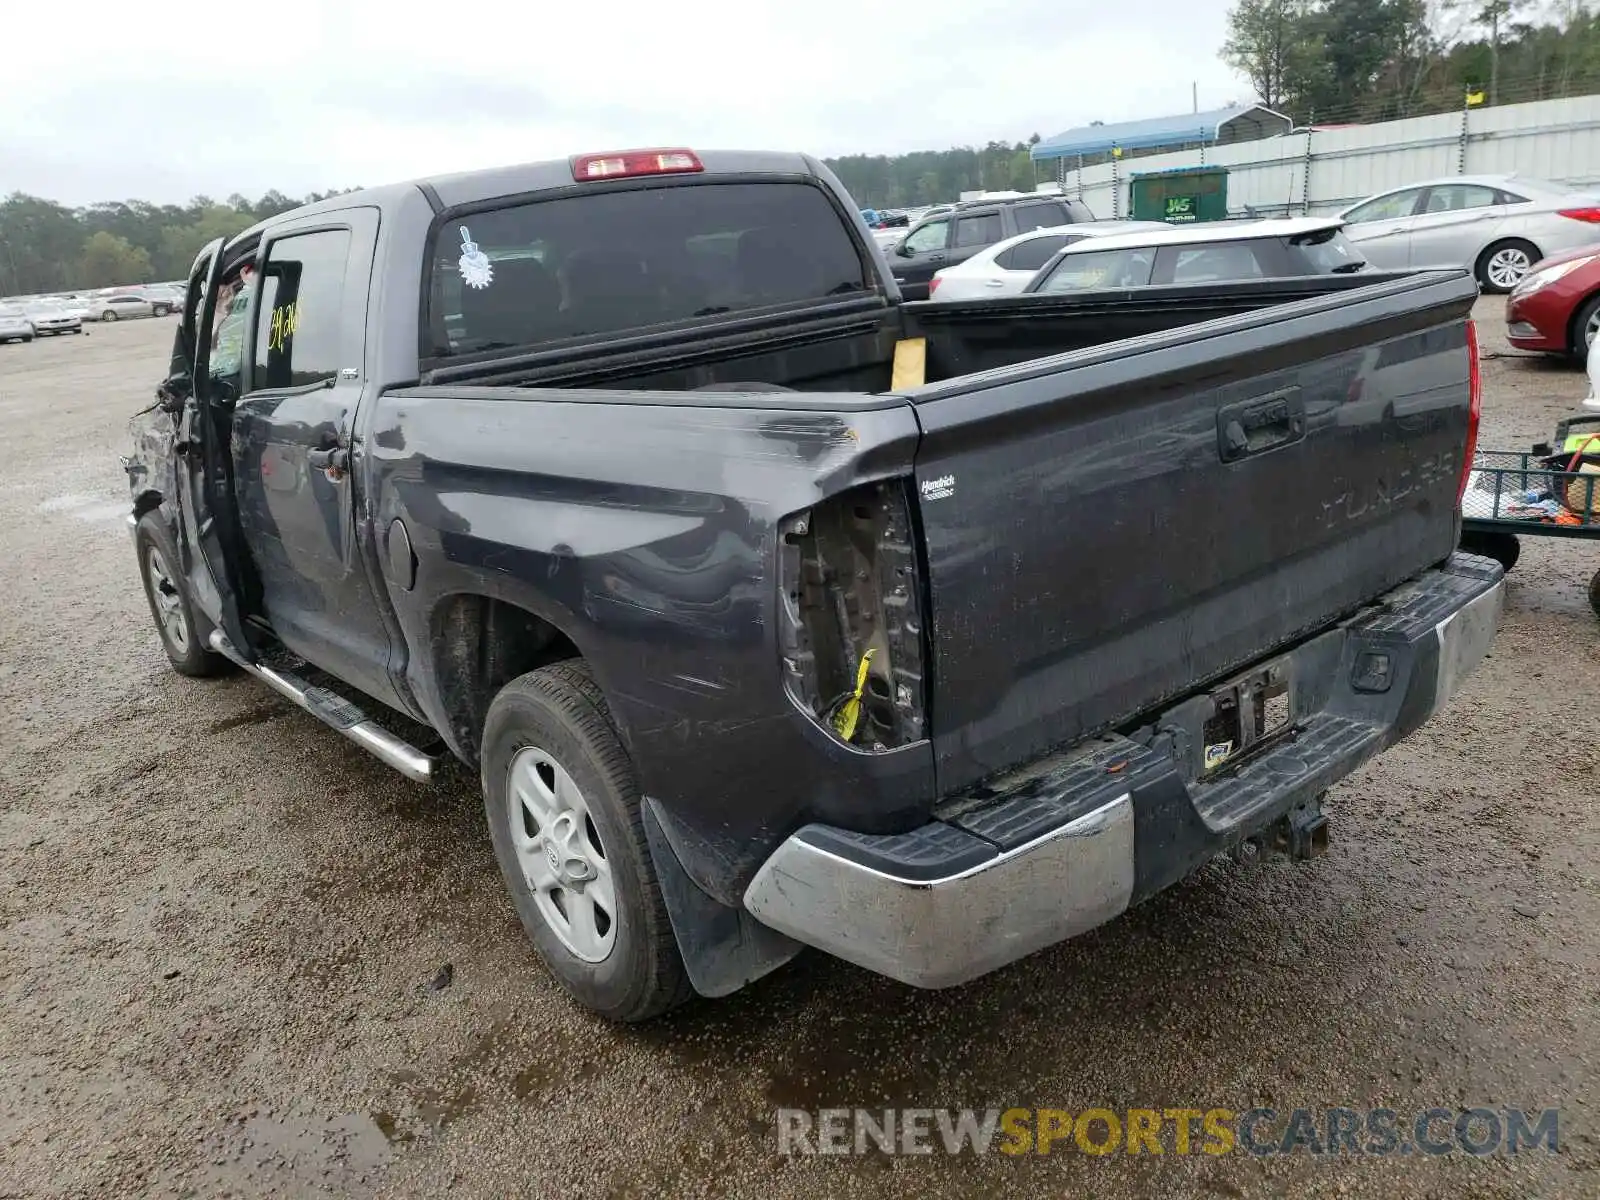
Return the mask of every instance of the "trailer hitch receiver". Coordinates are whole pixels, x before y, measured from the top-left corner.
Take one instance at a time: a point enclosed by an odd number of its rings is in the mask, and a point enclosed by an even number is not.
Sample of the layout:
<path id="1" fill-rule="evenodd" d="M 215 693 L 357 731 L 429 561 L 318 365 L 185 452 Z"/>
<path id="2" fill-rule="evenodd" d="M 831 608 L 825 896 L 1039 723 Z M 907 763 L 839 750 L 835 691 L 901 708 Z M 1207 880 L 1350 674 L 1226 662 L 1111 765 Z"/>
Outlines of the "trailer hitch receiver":
<path id="1" fill-rule="evenodd" d="M 1294 860 L 1307 860 L 1319 857 L 1326 852 L 1329 841 L 1329 827 L 1327 818 L 1322 809 L 1322 796 L 1318 795 L 1309 800 L 1299 802 L 1279 821 L 1274 831 L 1274 848 L 1284 851 Z"/>

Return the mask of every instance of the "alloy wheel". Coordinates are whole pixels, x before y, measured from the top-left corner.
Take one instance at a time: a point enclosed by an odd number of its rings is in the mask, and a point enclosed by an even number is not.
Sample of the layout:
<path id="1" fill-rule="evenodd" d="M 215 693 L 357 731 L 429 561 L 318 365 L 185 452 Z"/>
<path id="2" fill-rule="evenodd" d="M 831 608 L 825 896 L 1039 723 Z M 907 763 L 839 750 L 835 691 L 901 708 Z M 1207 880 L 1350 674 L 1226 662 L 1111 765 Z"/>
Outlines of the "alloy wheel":
<path id="1" fill-rule="evenodd" d="M 180 595 L 171 571 L 160 550 L 154 544 L 146 548 L 146 569 L 163 633 L 179 656 L 186 653 L 190 642 L 190 634 Z"/>
<path id="2" fill-rule="evenodd" d="M 510 764 L 507 815 L 512 842 L 523 877 L 541 917 L 569 951 L 586 962 L 599 963 L 611 953 L 616 941 L 618 907 L 610 863 L 583 794 L 569 773 L 549 752 L 535 746 L 519 750 Z"/>
<path id="3" fill-rule="evenodd" d="M 1509 291 L 1522 279 L 1532 264 L 1530 257 L 1526 251 L 1517 246 L 1506 246 L 1495 252 L 1488 261 L 1485 272 L 1496 287 Z"/>

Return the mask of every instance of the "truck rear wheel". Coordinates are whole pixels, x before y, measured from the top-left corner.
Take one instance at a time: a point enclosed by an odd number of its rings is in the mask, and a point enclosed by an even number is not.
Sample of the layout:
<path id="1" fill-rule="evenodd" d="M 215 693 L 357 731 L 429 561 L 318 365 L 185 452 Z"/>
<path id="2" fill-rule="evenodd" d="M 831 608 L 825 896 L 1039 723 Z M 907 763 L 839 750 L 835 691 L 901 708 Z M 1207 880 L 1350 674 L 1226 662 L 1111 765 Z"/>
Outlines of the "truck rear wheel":
<path id="1" fill-rule="evenodd" d="M 225 673 L 231 665 L 227 658 L 208 649 L 205 639 L 208 631 L 200 620 L 190 597 L 187 581 L 176 567 L 181 560 L 168 527 L 157 509 L 140 517 L 135 535 L 141 579 L 150 609 L 165 651 L 174 669 L 185 676 L 204 677 Z"/>
<path id="2" fill-rule="evenodd" d="M 551 971 L 581 1004 L 609 1019 L 632 1022 L 651 1018 L 685 1001 L 692 995 L 644 838 L 640 796 L 630 760 L 615 731 L 603 697 L 584 663 L 573 661 L 550 665 L 514 679 L 496 696 L 487 714 L 482 749 L 482 780 L 487 819 L 497 859 L 523 927 Z"/>

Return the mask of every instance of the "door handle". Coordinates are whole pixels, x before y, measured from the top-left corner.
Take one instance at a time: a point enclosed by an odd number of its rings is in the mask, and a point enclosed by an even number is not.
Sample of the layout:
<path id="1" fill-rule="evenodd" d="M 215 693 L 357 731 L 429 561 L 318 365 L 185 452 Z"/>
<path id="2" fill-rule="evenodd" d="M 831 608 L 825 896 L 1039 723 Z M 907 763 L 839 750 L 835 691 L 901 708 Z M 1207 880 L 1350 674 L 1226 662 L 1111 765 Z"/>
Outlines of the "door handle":
<path id="1" fill-rule="evenodd" d="M 344 478 L 349 466 L 349 452 L 347 448 L 337 446 L 309 451 L 306 456 L 307 465 L 310 469 L 323 471 L 329 481 L 338 482 Z"/>
<path id="2" fill-rule="evenodd" d="M 1004 281 L 991 279 L 985 282 L 985 286 L 991 288 L 1000 288 L 1005 286 Z"/>
<path id="3" fill-rule="evenodd" d="M 1263 397 L 1226 406 L 1218 410 L 1217 421 L 1219 455 L 1224 463 L 1232 462 L 1297 441 L 1304 437 L 1306 424 L 1303 398 L 1298 387 L 1290 387 Z"/>
<path id="4" fill-rule="evenodd" d="M 929 255 L 928 261 L 933 262 L 941 262 L 945 261 L 945 255 L 941 253 L 935 253 Z"/>

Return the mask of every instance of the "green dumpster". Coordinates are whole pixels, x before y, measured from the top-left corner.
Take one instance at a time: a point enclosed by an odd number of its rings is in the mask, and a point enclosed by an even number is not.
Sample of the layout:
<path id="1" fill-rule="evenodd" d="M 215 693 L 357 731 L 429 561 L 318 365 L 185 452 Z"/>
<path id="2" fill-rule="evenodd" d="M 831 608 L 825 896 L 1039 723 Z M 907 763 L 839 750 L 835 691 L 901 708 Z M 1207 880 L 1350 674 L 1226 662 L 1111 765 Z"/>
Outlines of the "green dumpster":
<path id="1" fill-rule="evenodd" d="M 1227 219 L 1228 214 L 1227 195 L 1227 169 L 1222 167 L 1205 166 L 1133 174 L 1131 178 L 1131 217 L 1136 220 L 1163 221 L 1176 224 Z"/>

